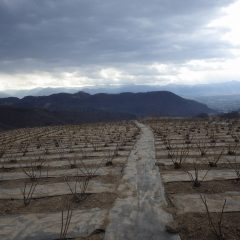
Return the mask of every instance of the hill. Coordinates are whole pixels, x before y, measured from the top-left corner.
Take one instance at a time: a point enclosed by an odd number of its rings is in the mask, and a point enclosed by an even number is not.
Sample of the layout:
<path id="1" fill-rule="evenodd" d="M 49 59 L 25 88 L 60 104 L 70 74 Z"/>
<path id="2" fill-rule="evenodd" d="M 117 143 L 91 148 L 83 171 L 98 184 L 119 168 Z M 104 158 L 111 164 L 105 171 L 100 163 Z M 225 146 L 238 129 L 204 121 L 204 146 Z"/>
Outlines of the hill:
<path id="1" fill-rule="evenodd" d="M 71 111 L 50 111 L 45 109 L 31 108 L 23 108 L 12 106 L 0 106 L 0 130 L 4 130 L 18 128 L 29 127 L 46 126 L 57 125 L 74 124 L 96 122 L 108 121 L 112 121 L 127 120 L 133 119 L 136 117 L 134 115 L 117 113 L 111 113 L 103 111 L 91 110 L 93 111 L 79 111 L 75 112 Z"/>
<path id="2" fill-rule="evenodd" d="M 137 93 L 104 94 L 103 93 L 91 95 L 84 92 L 80 92 L 73 94 L 63 93 L 55 94 L 48 96 L 35 97 L 31 96 L 25 97 L 23 99 L 13 98 L 4 98 L 0 99 L 0 105 L 13 106 L 18 108 L 39 109 L 44 109 L 49 111 L 62 112 L 60 111 L 77 112 L 83 112 L 85 113 L 94 112 L 99 115 L 99 111 L 117 114 L 127 114 L 136 115 L 137 117 L 156 116 L 188 117 L 197 115 L 201 113 L 210 113 L 214 112 L 206 106 L 196 101 L 185 99 L 170 92 L 166 91 L 155 91 L 157 92 Z"/>

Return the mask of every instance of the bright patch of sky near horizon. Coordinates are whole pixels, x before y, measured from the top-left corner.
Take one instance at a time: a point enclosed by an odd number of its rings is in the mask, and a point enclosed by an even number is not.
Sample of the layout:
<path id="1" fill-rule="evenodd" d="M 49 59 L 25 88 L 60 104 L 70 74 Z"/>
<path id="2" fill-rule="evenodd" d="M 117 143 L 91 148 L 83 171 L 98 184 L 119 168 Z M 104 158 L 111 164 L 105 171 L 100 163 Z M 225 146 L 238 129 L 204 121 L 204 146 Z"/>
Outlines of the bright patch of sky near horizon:
<path id="1" fill-rule="evenodd" d="M 147 1 L 137 0 L 127 1 L 107 0 L 103 1 L 97 0 L 57 0 L 0 0 L 0 29 L 1 33 L 0 40 L 0 90 L 13 89 L 27 89 L 37 87 L 74 87 L 117 84 L 147 84 L 161 85 L 170 83 L 183 84 L 210 83 L 240 80 L 240 30 L 239 26 L 240 18 L 240 0 L 233 1 L 227 0 L 183 0 L 151 0 Z"/>

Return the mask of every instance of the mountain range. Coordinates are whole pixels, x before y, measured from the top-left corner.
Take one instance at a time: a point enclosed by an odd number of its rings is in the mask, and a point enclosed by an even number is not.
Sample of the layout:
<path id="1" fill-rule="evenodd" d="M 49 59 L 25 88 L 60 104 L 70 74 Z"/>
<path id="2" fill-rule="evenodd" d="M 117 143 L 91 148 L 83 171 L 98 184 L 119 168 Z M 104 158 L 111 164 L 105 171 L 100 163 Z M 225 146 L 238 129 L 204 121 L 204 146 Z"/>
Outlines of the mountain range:
<path id="1" fill-rule="evenodd" d="M 199 84 L 189 85 L 180 84 L 156 85 L 107 85 L 91 87 L 78 87 L 66 88 L 62 87 L 60 88 L 36 88 L 28 90 L 7 90 L 0 92 L 0 98 L 11 97 L 15 97 L 22 98 L 26 96 L 48 96 L 52 94 L 61 93 L 76 93 L 80 91 L 83 91 L 90 94 L 102 93 L 106 93 L 115 94 L 125 92 L 130 92 L 135 93 L 140 92 L 163 91 L 169 91 L 174 93 L 183 97 L 194 98 L 202 96 L 213 96 L 232 95 L 236 95 L 240 93 L 240 81 L 231 81 L 227 82 L 217 83 Z"/>
<path id="2" fill-rule="evenodd" d="M 0 92 L 0 98 L 15 97 L 22 98 L 26 96 L 48 96 L 53 94 L 62 93 L 68 93 L 73 94 L 82 91 L 91 94 L 103 93 L 116 94 L 124 92 L 129 92 L 136 93 L 140 92 L 163 91 L 170 91 L 182 97 L 194 100 L 201 102 L 205 104 L 209 107 L 214 109 L 220 112 L 227 112 L 240 109 L 240 81 L 231 81 L 229 82 L 216 83 L 200 84 L 189 85 L 177 84 L 170 84 L 162 86 L 154 85 L 108 85 L 89 87 L 55 88 L 36 88 L 28 90 L 7 90 L 3 92 Z"/>
<path id="3" fill-rule="evenodd" d="M 10 126 L 17 126 L 25 118 L 25 122 L 21 123 L 21 126 L 34 126 L 34 122 L 36 126 L 45 125 L 88 122 L 99 121 L 108 121 L 115 120 L 132 119 L 140 117 L 159 116 L 184 117 L 195 116 L 202 113 L 211 113 L 215 112 L 205 105 L 196 101 L 185 99 L 170 92 L 166 91 L 161 91 L 142 93 L 131 93 L 129 92 L 117 94 L 109 94 L 101 93 L 92 95 L 81 91 L 75 94 L 63 93 L 55 94 L 48 96 L 39 96 L 41 97 L 28 96 L 21 99 L 12 97 L 8 98 L 1 98 L 0 103 L 1 107 L 0 112 L 0 122 L 3 125 L 7 125 L 9 118 L 14 119 Z M 38 119 L 36 122 L 31 119 Z M 24 117 L 24 115 L 28 115 L 30 117 Z"/>

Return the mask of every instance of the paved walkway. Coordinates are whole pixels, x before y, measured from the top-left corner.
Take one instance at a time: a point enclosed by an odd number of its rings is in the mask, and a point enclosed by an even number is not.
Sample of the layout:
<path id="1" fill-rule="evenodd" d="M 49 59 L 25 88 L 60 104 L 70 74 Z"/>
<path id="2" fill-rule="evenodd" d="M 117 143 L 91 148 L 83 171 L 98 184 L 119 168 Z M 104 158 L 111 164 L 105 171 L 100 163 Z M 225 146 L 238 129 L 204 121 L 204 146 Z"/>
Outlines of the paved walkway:
<path id="1" fill-rule="evenodd" d="M 123 178 L 118 188 L 118 192 L 119 196 L 109 214 L 109 223 L 106 229 L 105 240 L 175 240 L 180 239 L 178 235 L 169 234 L 165 230 L 165 225 L 172 220 L 172 216 L 163 209 L 167 204 L 164 194 L 164 190 L 159 171 L 157 166 L 155 166 L 155 154 L 154 137 L 152 131 L 146 126 L 137 122 L 136 124 L 141 128 L 141 135 L 130 155 L 124 173 Z"/>

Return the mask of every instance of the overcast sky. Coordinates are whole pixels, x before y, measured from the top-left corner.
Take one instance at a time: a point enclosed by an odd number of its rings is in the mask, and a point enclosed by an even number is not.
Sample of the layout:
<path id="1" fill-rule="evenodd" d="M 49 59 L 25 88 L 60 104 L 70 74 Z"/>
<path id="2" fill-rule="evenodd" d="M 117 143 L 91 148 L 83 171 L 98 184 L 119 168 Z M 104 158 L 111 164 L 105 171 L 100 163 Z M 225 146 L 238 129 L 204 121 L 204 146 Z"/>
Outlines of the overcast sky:
<path id="1" fill-rule="evenodd" d="M 38 87 L 81 86 L 113 84 L 152 84 L 183 83 L 188 84 L 240 80 L 240 13 L 240 0 L 100 0 L 0 0 L 0 90 L 9 89 L 22 89 Z"/>

